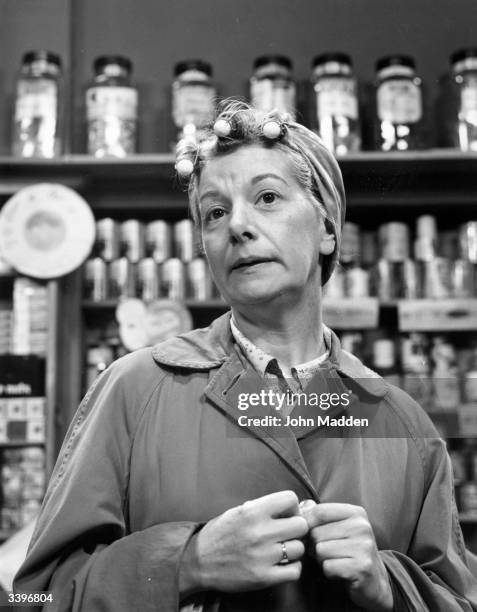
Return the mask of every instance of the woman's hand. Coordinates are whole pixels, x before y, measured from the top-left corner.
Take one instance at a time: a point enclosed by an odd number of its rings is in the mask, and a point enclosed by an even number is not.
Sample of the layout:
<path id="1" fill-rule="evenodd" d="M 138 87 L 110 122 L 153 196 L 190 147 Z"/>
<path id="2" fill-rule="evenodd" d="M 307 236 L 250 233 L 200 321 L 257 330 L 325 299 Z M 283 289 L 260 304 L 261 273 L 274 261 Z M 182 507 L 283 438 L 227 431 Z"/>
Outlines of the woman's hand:
<path id="1" fill-rule="evenodd" d="M 393 610 L 393 598 L 388 573 L 378 551 L 373 531 L 364 508 L 350 504 L 338 503 L 323 503 L 317 504 L 311 500 L 301 503 L 301 513 L 308 523 L 313 550 L 317 560 L 321 563 L 324 574 L 330 578 L 340 578 L 346 581 L 350 598 L 357 605 L 374 612 L 385 612 Z"/>
<path id="2" fill-rule="evenodd" d="M 183 557 L 180 574 L 180 590 L 183 595 L 198 591 L 211 589 L 229 592 L 251 591 L 290 581 L 296 581 L 301 576 L 301 561 L 305 548 L 301 540 L 308 532 L 307 521 L 300 515 L 298 498 L 293 491 L 281 491 L 250 501 L 228 510 L 210 521 L 190 540 Z M 283 551 L 282 542 L 285 542 L 289 563 L 281 565 Z"/>

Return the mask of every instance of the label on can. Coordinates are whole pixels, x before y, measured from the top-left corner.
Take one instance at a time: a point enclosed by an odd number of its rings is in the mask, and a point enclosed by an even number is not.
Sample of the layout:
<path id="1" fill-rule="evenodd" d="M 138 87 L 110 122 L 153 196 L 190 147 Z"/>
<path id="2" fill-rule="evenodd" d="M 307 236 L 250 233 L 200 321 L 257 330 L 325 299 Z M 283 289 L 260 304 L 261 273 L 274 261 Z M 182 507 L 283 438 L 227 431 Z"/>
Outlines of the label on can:
<path id="1" fill-rule="evenodd" d="M 187 268 L 187 282 L 189 290 L 188 294 L 191 299 L 198 300 L 207 300 L 212 298 L 212 284 L 210 275 L 206 261 L 201 258 L 196 258 L 188 263 Z"/>
<path id="2" fill-rule="evenodd" d="M 188 219 L 183 219 L 175 224 L 173 229 L 175 257 L 183 261 L 189 261 L 193 259 L 195 254 L 194 235 L 194 230 L 192 221 Z"/>
<path id="3" fill-rule="evenodd" d="M 185 297 L 185 290 L 184 267 L 183 262 L 176 258 L 171 258 L 162 264 L 161 269 L 161 294 L 169 299 L 178 300 L 183 300 Z"/>
<path id="4" fill-rule="evenodd" d="M 106 119 L 108 117 L 113 117 L 124 120 L 137 120 L 138 91 L 134 88 L 122 86 L 110 86 L 106 87 L 100 86 L 89 88 L 86 93 L 86 111 L 88 120 Z"/>
<path id="5" fill-rule="evenodd" d="M 121 228 L 120 232 L 121 236 L 121 254 L 131 261 L 133 262 L 137 262 L 144 257 L 145 244 L 144 237 L 144 225 L 137 220 L 132 219 L 125 221 L 121 224 Z"/>
<path id="6" fill-rule="evenodd" d="M 377 109 L 379 120 L 398 124 L 417 123 L 421 118 L 423 113 L 422 104 L 422 97 L 420 88 L 413 81 L 406 79 L 393 79 L 385 82 L 380 85 L 377 90 Z"/>
<path id="7" fill-rule="evenodd" d="M 107 263 L 102 259 L 98 257 L 88 260 L 85 265 L 84 282 L 84 294 L 86 299 L 97 302 L 101 302 L 107 299 L 108 295 L 108 286 Z"/>
<path id="8" fill-rule="evenodd" d="M 354 120 L 358 120 L 358 103 L 354 79 L 343 77 L 321 77 L 315 86 L 315 90 L 317 98 L 317 105 L 318 121 L 324 117 L 335 116 L 343 116 Z"/>
<path id="9" fill-rule="evenodd" d="M 170 224 L 162 220 L 147 223 L 146 230 L 146 252 L 147 256 L 153 258 L 156 263 L 161 263 L 170 258 L 172 254 L 171 249 L 171 228 Z"/>

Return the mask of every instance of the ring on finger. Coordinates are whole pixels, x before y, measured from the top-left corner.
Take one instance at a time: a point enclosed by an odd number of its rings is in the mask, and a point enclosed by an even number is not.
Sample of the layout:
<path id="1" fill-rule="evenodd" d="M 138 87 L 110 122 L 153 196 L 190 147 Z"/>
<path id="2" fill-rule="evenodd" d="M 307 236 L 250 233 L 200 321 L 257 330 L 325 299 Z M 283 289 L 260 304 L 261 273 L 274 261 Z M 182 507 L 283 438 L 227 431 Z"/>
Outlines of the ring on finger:
<path id="1" fill-rule="evenodd" d="M 279 562 L 280 565 L 284 565 L 289 563 L 291 561 L 290 560 L 287 553 L 286 543 L 284 542 L 280 542 L 282 551 L 282 556 Z"/>

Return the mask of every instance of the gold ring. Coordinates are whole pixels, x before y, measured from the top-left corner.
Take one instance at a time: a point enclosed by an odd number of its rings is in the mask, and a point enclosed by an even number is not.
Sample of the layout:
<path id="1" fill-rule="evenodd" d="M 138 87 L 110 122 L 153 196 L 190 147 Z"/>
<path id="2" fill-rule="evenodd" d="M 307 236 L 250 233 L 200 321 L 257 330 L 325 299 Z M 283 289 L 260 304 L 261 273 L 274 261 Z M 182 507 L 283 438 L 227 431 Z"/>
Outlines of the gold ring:
<path id="1" fill-rule="evenodd" d="M 282 557 L 280 561 L 279 562 L 280 565 L 284 565 L 289 563 L 290 561 L 287 552 L 287 550 L 285 542 L 281 542 L 282 552 Z"/>

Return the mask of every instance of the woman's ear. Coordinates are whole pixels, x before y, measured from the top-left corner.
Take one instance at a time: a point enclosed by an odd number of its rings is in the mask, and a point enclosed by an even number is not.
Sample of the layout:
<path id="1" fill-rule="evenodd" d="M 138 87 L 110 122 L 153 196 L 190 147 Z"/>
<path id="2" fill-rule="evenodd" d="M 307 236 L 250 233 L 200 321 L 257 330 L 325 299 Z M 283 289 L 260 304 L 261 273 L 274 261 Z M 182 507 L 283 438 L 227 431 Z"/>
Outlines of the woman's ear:
<path id="1" fill-rule="evenodd" d="M 334 251 L 336 246 L 336 242 L 334 234 L 332 233 L 325 232 L 321 238 L 320 249 L 320 253 L 323 255 L 331 255 Z"/>

